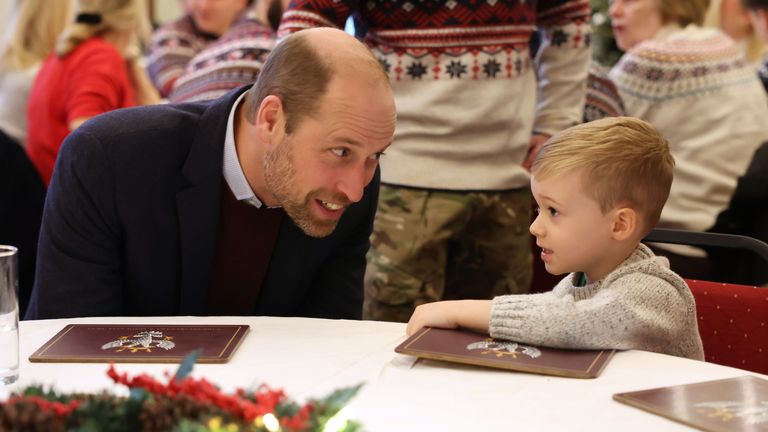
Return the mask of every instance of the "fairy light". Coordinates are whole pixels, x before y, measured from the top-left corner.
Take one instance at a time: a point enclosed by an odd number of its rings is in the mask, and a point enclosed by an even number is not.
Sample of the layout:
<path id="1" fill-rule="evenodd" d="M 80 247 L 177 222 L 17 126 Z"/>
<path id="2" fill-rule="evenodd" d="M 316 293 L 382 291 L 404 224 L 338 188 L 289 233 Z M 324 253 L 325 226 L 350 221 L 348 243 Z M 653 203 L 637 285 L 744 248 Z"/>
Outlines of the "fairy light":
<path id="1" fill-rule="evenodd" d="M 349 405 L 343 408 L 327 421 L 324 428 L 323 427 L 323 432 L 336 432 L 342 430 L 346 427 L 348 422 L 353 414 L 352 410 Z"/>
<path id="2" fill-rule="evenodd" d="M 265 428 L 270 432 L 278 432 L 280 429 L 280 425 L 278 419 L 271 413 L 266 413 L 262 418 L 263 423 Z"/>

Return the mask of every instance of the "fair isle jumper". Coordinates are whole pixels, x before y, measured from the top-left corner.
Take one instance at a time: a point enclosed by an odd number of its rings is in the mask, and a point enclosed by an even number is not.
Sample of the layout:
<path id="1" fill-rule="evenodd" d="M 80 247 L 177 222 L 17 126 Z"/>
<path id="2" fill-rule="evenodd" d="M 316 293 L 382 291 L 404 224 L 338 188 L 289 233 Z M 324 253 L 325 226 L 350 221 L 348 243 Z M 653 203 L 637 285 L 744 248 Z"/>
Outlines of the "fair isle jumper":
<path id="1" fill-rule="evenodd" d="M 586 98 L 583 121 L 588 122 L 610 117 L 625 116 L 626 112 L 621 98 L 615 85 L 608 76 L 609 70 L 593 60 L 590 66 L 587 82 Z"/>
<path id="2" fill-rule="evenodd" d="M 209 43 L 216 39 L 216 36 L 207 34 L 200 31 L 195 26 L 191 16 L 187 15 L 178 20 L 164 25 L 153 33 L 149 49 L 147 70 L 152 81 L 162 97 L 168 97 L 176 80 L 184 71 L 188 62 Z"/>
<path id="3" fill-rule="evenodd" d="M 638 349 L 700 360 L 705 359 L 697 324 L 694 299 L 683 279 L 670 270 L 667 259 L 655 256 L 645 245 L 640 244 L 628 259 L 602 279 L 581 287 L 575 286 L 576 274 L 572 273 L 559 282 L 551 292 L 535 294 L 499 296 L 493 300 L 490 327 L 490 336 L 529 344 L 560 348 L 583 349 Z"/>
<path id="4" fill-rule="evenodd" d="M 718 214 L 727 206 L 739 176 L 743 175 L 756 148 L 768 138 L 768 100 L 753 67 L 748 66 L 735 42 L 716 29 L 705 29 L 692 25 L 682 29 L 674 26 L 661 29 L 653 40 L 645 41 L 627 52 L 610 72 L 610 76 L 618 88 L 628 115 L 641 118 L 657 126 L 669 141 L 676 164 L 670 195 L 658 225 L 663 227 L 702 231 L 712 227 Z"/>
<path id="5" fill-rule="evenodd" d="M 383 182 L 395 185 L 444 190 L 505 190 L 526 187 L 530 178 L 521 165 L 526 155 L 532 131 L 551 134 L 581 122 L 590 52 L 589 2 L 585 0 L 546 0 L 535 2 L 504 0 L 460 0 L 438 1 L 396 0 L 295 0 L 285 13 L 278 33 L 279 37 L 306 28 L 322 26 L 342 27 L 350 14 L 356 10 L 368 31 L 365 41 L 387 72 L 394 92 L 398 115 L 394 142 L 381 161 Z M 533 59 L 529 49 L 531 34 L 538 29 L 543 34 L 541 47 Z"/>
<path id="6" fill-rule="evenodd" d="M 236 88 L 255 82 L 268 55 L 275 46 L 275 35 L 271 28 L 250 15 L 246 15 L 236 23 L 227 33 L 203 49 L 189 61 L 182 75 L 178 77 L 168 97 L 170 102 L 176 103 L 215 99 Z"/>

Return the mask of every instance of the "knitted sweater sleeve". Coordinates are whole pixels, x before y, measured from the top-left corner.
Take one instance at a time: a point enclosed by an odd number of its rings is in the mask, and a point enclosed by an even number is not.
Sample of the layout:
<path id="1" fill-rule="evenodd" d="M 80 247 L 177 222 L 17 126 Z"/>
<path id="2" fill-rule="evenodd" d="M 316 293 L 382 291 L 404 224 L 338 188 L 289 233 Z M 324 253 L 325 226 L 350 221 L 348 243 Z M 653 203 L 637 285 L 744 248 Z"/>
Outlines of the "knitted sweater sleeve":
<path id="1" fill-rule="evenodd" d="M 536 119 L 534 130 L 540 133 L 552 134 L 576 124 L 581 123 L 586 90 L 585 86 L 591 55 L 590 39 L 591 35 L 591 27 L 589 23 L 590 9 L 589 0 L 550 0 L 537 2 L 537 25 L 541 33 L 541 44 L 535 58 L 537 65 L 538 86 Z"/>
<path id="2" fill-rule="evenodd" d="M 642 273 L 630 273 L 612 281 L 609 286 L 588 286 L 574 289 L 569 276 L 560 282 L 553 291 L 541 294 L 501 296 L 493 300 L 490 331 L 492 337 L 514 340 L 520 342 L 560 348 L 601 349 L 640 349 L 665 352 L 664 346 L 677 344 L 681 331 L 687 324 L 684 318 L 689 305 L 678 290 L 662 278 Z"/>

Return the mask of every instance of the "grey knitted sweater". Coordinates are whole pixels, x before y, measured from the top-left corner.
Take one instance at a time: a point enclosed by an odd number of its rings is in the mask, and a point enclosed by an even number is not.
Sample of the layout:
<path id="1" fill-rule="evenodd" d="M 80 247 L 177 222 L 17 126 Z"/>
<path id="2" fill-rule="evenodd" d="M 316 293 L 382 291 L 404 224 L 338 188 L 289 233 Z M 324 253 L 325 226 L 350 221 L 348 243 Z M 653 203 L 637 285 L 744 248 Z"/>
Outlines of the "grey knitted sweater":
<path id="1" fill-rule="evenodd" d="M 602 279 L 581 287 L 574 286 L 576 274 L 569 274 L 549 292 L 537 294 L 500 296 L 494 299 L 491 314 L 490 331 L 491 337 L 513 340 L 519 342 L 559 348 L 596 349 L 638 349 L 703 360 L 704 354 L 696 320 L 695 304 L 692 294 L 682 278 L 670 270 L 668 260 L 654 255 L 645 245 L 640 244 L 628 259 Z"/>

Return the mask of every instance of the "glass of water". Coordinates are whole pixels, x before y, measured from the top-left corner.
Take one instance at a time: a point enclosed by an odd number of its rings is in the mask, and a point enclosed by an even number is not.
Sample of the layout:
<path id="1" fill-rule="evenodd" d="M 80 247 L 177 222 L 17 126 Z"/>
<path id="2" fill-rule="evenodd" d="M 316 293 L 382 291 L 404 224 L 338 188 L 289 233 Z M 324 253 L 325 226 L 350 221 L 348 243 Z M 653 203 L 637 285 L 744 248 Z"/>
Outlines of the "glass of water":
<path id="1" fill-rule="evenodd" d="M 11 384 L 18 379 L 19 353 L 18 326 L 17 273 L 17 247 L 0 245 L 0 386 Z"/>

